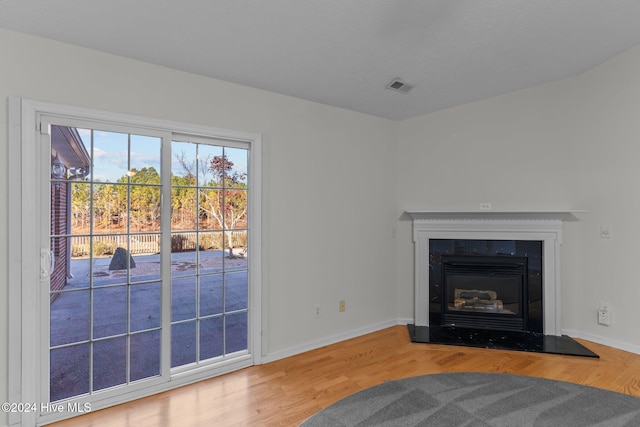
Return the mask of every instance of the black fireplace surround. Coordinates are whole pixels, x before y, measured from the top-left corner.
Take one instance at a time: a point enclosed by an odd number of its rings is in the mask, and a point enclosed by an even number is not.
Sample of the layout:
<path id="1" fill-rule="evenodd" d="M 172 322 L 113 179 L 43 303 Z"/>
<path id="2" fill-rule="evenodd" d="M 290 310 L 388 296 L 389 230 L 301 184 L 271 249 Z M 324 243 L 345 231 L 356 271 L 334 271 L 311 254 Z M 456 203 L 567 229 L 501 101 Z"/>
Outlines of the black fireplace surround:
<path id="1" fill-rule="evenodd" d="M 542 282 L 542 241 L 457 240 L 447 239 L 431 239 L 430 243 L 429 256 L 429 323 L 434 326 L 452 326 L 503 331 L 534 332 L 543 333 Z"/>
<path id="2" fill-rule="evenodd" d="M 597 358 L 597 355 L 568 336 L 554 336 L 544 335 L 543 322 L 543 241 L 436 239 L 429 239 L 429 326 L 407 325 L 412 342 L 465 346 L 571 355 Z"/>

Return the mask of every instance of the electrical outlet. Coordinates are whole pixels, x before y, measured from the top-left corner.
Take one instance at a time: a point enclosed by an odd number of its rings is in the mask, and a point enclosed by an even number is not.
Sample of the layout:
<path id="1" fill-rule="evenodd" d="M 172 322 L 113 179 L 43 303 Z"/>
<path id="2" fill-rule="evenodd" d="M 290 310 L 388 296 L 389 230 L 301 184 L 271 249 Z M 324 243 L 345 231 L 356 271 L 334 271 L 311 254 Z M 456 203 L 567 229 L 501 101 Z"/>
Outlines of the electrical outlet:
<path id="1" fill-rule="evenodd" d="M 341 300 L 340 302 L 339 300 L 339 312 L 344 312 L 346 309 L 345 300 Z"/>
<path id="2" fill-rule="evenodd" d="M 320 317 L 320 305 L 318 304 L 317 303 L 314 307 L 314 317 Z"/>
<path id="3" fill-rule="evenodd" d="M 609 326 L 611 323 L 611 311 L 609 305 L 605 303 L 601 303 L 598 310 L 598 323 L 602 325 Z"/>
<path id="4" fill-rule="evenodd" d="M 612 237 L 612 233 L 611 226 L 607 225 L 601 225 L 601 238 L 607 239 L 611 239 Z"/>

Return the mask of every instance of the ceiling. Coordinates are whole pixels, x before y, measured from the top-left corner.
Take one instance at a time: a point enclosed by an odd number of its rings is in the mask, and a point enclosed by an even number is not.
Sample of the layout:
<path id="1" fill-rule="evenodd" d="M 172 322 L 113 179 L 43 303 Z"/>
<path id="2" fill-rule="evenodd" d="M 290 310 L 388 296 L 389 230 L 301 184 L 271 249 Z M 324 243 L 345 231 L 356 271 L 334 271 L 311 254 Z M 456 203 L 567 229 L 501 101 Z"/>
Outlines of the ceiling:
<path id="1" fill-rule="evenodd" d="M 236 83 L 394 120 L 400 120 L 576 75 L 640 43 L 640 0 L 180 0 L 0 0 L 0 26 L 9 29 Z M 398 93 L 384 88 L 396 76 L 414 88 L 408 93 Z"/>

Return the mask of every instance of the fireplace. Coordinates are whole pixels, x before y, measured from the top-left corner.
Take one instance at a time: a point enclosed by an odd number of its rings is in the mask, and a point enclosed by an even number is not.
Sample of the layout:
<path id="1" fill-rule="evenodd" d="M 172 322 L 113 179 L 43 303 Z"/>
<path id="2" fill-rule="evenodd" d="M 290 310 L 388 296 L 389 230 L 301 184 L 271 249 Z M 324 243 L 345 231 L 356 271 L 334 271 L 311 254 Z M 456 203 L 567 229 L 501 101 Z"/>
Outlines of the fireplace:
<path id="1" fill-rule="evenodd" d="M 462 327 L 499 330 L 528 331 L 527 286 L 527 259 L 522 257 L 466 256 L 448 256 L 442 257 L 442 324 Z"/>
<path id="2" fill-rule="evenodd" d="M 597 357 L 597 355 L 562 333 L 561 320 L 560 254 L 563 221 L 576 221 L 575 211 L 500 212 L 488 210 L 463 212 L 407 211 L 413 222 L 413 239 L 415 246 L 415 301 L 414 324 L 407 325 L 413 342 L 461 345 Z"/>
<path id="3" fill-rule="evenodd" d="M 542 241 L 513 241 L 450 239 L 432 239 L 429 243 L 429 293 L 430 297 L 429 312 L 430 326 L 450 326 L 507 331 L 536 332 L 543 333 L 542 316 Z"/>
<path id="4" fill-rule="evenodd" d="M 414 318 L 416 326 L 441 325 L 443 312 L 441 299 L 442 283 L 441 257 L 446 255 L 469 256 L 527 257 L 527 329 L 550 335 L 561 336 L 561 299 L 560 250 L 562 242 L 562 220 L 577 220 L 571 212 L 509 212 L 487 211 L 465 212 L 422 212 L 408 212 L 413 219 L 413 238 L 415 245 L 415 309 Z"/>

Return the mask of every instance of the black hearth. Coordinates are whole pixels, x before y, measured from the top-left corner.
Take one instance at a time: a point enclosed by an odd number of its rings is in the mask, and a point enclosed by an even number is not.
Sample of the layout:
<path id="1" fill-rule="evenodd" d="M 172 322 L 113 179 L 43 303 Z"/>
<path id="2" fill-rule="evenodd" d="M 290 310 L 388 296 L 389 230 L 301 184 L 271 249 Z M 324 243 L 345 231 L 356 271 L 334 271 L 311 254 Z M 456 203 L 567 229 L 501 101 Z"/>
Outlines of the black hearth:
<path id="1" fill-rule="evenodd" d="M 543 321 L 543 241 L 500 240 L 429 239 L 429 326 L 408 325 L 411 340 L 415 342 L 551 353 L 592 357 L 598 356 L 568 336 L 544 336 Z"/>
<path id="2" fill-rule="evenodd" d="M 411 341 L 417 343 L 474 347 L 501 350 L 509 350 L 577 356 L 599 358 L 597 354 L 593 352 L 568 336 L 550 336 L 539 333 L 484 330 L 476 328 L 464 328 L 449 326 L 416 326 L 409 323 L 408 330 Z"/>

